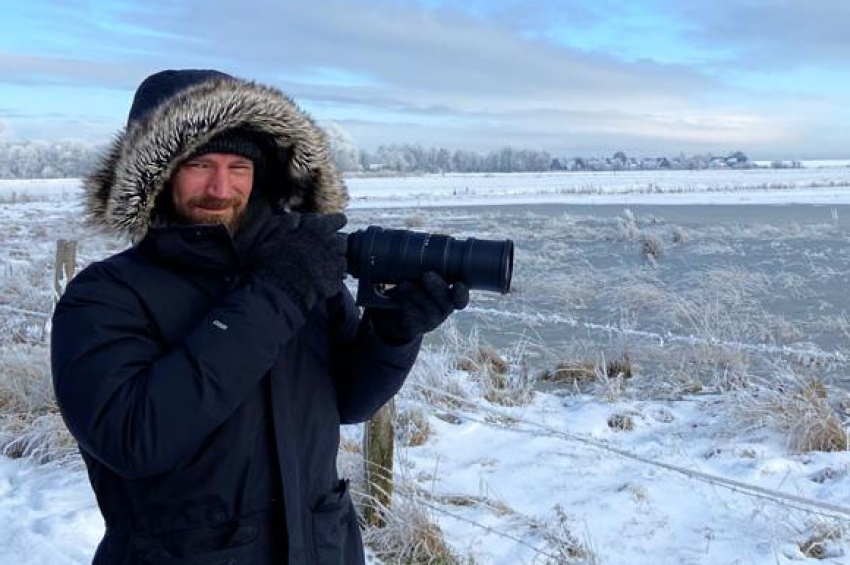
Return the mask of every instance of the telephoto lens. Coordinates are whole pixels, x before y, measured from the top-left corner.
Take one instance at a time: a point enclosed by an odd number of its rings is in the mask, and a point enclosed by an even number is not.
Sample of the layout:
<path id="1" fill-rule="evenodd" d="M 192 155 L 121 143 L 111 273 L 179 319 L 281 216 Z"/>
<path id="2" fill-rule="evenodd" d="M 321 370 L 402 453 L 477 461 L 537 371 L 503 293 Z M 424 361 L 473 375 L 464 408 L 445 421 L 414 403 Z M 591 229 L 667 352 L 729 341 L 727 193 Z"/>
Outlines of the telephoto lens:
<path id="1" fill-rule="evenodd" d="M 435 234 L 397 229 L 385 229 L 378 226 L 370 226 L 364 230 L 359 230 L 347 235 L 347 254 L 348 272 L 355 277 L 370 284 L 396 284 L 404 280 L 418 280 L 426 271 L 434 271 L 450 284 L 460 281 L 472 289 L 498 292 L 504 294 L 509 292 L 512 277 L 514 246 L 512 240 L 486 240 L 471 238 L 459 240 L 447 235 Z"/>

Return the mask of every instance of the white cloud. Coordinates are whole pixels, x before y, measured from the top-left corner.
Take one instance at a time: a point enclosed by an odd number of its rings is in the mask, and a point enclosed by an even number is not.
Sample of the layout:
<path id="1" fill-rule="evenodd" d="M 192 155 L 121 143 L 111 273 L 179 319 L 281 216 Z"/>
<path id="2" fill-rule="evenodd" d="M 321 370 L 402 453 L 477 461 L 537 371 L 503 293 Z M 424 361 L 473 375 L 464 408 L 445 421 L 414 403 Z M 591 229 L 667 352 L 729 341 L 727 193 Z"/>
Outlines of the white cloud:
<path id="1" fill-rule="evenodd" d="M 47 84 L 72 84 L 123 91 L 128 101 L 136 85 L 149 73 L 162 68 L 212 67 L 280 87 L 319 119 L 345 123 L 361 145 L 413 141 L 452 147 L 503 145 L 543 147 L 555 152 L 589 147 L 599 153 L 630 145 L 652 154 L 672 147 L 685 152 L 716 148 L 769 153 L 780 149 L 812 156 L 850 146 L 850 138 L 801 123 L 799 95 L 774 80 L 768 92 L 758 88 L 759 80 L 784 61 L 797 62 L 819 57 L 839 72 L 848 64 L 838 56 L 846 46 L 827 10 L 798 7 L 784 0 L 757 20 L 755 4 L 721 0 L 708 11 L 663 0 L 647 0 L 626 8 L 607 0 L 591 5 L 573 0 L 557 2 L 507 0 L 458 4 L 430 0 L 431 7 L 392 0 L 261 1 L 247 0 L 235 3 L 189 0 L 155 8 L 129 1 L 94 18 L 77 17 L 71 27 L 82 37 L 79 48 L 59 57 L 56 53 L 4 52 L 0 42 L 0 80 Z M 684 41 L 691 60 L 706 52 L 704 63 L 664 64 L 638 56 L 653 43 L 653 18 L 676 25 L 665 33 L 665 41 Z M 627 58 L 601 35 L 592 50 L 564 46 L 553 39 L 553 30 L 571 30 L 578 26 L 622 36 L 620 41 L 632 41 L 633 51 Z M 812 80 L 803 91 L 815 100 L 831 95 L 833 106 L 847 99 L 846 89 L 827 95 L 827 85 Z M 825 114 L 812 102 L 804 114 L 810 125 L 829 122 Z M 836 122 L 850 132 L 850 116 L 841 112 Z M 806 46 L 784 41 L 782 36 L 807 39 Z M 828 0 L 838 15 L 850 10 Z M 94 58 L 94 51 L 110 53 L 111 60 Z M 806 15 L 806 30 L 793 29 Z M 722 47 L 725 59 L 708 56 Z M 816 34 L 823 36 L 819 47 L 813 46 Z"/>

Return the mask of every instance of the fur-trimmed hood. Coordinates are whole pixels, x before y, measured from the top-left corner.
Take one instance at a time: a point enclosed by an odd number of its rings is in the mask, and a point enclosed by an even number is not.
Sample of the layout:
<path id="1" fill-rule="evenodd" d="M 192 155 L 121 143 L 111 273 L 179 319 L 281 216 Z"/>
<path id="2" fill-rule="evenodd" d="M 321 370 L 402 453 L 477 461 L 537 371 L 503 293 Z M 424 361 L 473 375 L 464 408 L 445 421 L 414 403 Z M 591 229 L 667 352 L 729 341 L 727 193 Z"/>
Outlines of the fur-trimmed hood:
<path id="1" fill-rule="evenodd" d="M 287 96 L 277 89 L 218 73 L 169 95 L 138 120 L 131 120 L 126 128 L 119 133 L 93 173 L 84 180 L 87 217 L 95 224 L 129 236 L 136 241 L 148 231 L 158 195 L 164 190 L 178 164 L 218 133 L 232 129 L 249 130 L 261 136 L 269 146 L 269 166 L 264 176 L 264 190 L 273 192 L 274 199 L 281 199 L 289 209 L 305 212 L 336 212 L 344 209 L 348 201 L 347 190 L 332 160 L 326 136 L 316 123 Z"/>

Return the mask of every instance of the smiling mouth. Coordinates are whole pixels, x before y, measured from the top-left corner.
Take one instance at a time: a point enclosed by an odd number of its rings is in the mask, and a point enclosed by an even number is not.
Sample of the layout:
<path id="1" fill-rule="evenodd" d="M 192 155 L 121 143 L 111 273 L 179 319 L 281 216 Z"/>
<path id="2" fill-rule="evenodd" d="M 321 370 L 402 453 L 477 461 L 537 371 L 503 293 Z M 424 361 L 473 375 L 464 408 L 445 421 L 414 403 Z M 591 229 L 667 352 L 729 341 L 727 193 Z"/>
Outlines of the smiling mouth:
<path id="1" fill-rule="evenodd" d="M 196 205 L 195 208 L 204 212 L 215 213 L 219 213 L 226 212 L 231 210 L 231 206 L 225 205 L 227 206 L 219 206 L 213 205 L 215 206 L 203 205 Z"/>

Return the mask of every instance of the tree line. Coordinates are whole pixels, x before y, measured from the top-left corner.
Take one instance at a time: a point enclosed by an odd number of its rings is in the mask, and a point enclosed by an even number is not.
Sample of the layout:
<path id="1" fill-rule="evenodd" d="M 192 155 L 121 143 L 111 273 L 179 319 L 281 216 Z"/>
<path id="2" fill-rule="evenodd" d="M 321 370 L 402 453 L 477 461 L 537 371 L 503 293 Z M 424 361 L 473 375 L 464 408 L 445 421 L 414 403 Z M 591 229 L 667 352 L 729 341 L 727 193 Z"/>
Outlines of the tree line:
<path id="1" fill-rule="evenodd" d="M 642 158 L 630 157 L 620 150 L 609 157 L 568 157 L 554 156 L 544 150 L 520 149 L 508 147 L 483 153 L 469 150 L 451 150 L 441 147 L 423 147 L 417 144 L 402 144 L 382 145 L 373 151 L 360 150 L 346 132 L 336 125 L 326 127 L 334 161 L 342 172 L 353 174 L 499 173 L 510 173 L 560 171 L 602 171 L 727 168 L 750 168 L 754 165 L 743 152 L 737 151 L 719 156 L 708 154 L 702 155 Z M 29 141 L 0 141 L 0 179 L 38 178 L 79 178 L 91 171 L 106 148 L 105 144 L 98 145 L 76 141 L 38 142 Z"/>
<path id="2" fill-rule="evenodd" d="M 77 141 L 37 142 L 28 141 L 0 141 L 0 179 L 48 178 L 78 178 L 83 176 L 93 168 L 105 146 L 98 146 Z"/>
<path id="3" fill-rule="evenodd" d="M 629 157 L 621 150 L 608 157 L 556 157 L 543 150 L 518 149 L 507 147 L 485 153 L 461 150 L 450 151 L 444 148 L 426 148 L 412 144 L 379 146 L 375 152 L 360 151 L 357 164 L 347 161 L 342 170 L 350 172 L 372 172 L 389 171 L 398 173 L 512 173 L 558 171 L 611 171 L 634 170 L 688 170 L 734 168 L 740 169 L 757 167 L 741 150 L 722 155 L 705 154 L 652 157 Z"/>

